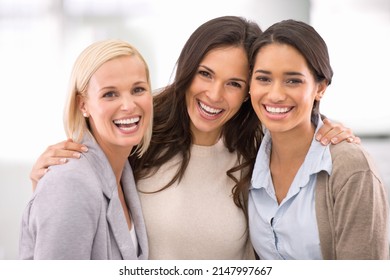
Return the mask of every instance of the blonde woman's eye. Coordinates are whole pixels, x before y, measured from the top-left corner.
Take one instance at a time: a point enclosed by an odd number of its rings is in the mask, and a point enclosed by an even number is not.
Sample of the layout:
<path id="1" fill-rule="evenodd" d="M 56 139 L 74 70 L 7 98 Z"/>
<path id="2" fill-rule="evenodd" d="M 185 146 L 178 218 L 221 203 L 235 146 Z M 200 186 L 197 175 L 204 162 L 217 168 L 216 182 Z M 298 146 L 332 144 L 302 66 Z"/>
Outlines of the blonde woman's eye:
<path id="1" fill-rule="evenodd" d="M 136 87 L 136 89 L 135 87 L 133 91 L 135 95 L 136 93 L 137 95 L 141 94 L 147 90 L 143 87 Z"/>
<path id="2" fill-rule="evenodd" d="M 112 91 L 106 93 L 102 96 L 108 98 L 113 97 L 117 94 L 116 93 Z"/>

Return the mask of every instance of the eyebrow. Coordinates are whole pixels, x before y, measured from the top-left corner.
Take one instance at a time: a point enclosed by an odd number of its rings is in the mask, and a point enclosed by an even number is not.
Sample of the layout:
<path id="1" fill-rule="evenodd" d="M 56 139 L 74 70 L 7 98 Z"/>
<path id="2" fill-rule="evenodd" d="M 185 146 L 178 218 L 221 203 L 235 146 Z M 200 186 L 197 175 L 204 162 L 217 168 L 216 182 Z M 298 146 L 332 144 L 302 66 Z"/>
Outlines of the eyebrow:
<path id="1" fill-rule="evenodd" d="M 302 73 L 298 72 L 291 71 L 289 72 L 285 72 L 284 75 L 293 76 L 293 75 L 296 76 L 305 76 Z M 253 73 L 258 73 L 269 74 L 270 76 L 271 72 L 272 71 L 261 70 L 257 70 Z"/>
<path id="2" fill-rule="evenodd" d="M 235 77 L 228 79 L 231 80 L 236 81 L 240 81 L 246 84 L 247 84 L 247 80 Z M 216 73 L 210 68 L 204 65 L 200 64 L 199 67 L 202 67 L 206 69 L 210 72 L 214 74 Z"/>
<path id="3" fill-rule="evenodd" d="M 271 72 L 270 71 L 262 70 L 256 70 L 254 73 L 271 74 Z"/>
<path id="4" fill-rule="evenodd" d="M 101 88 L 100 87 L 99 92 L 110 90 L 116 90 L 116 87 L 112 86 L 106 86 Z"/>
<path id="5" fill-rule="evenodd" d="M 102 87 L 99 91 L 111 90 L 115 90 L 118 88 L 115 86 L 106 86 Z M 147 84 L 149 83 L 146 81 L 140 80 L 138 81 L 134 83 L 133 82 L 133 86 L 137 86 Z"/>
<path id="6" fill-rule="evenodd" d="M 295 75 L 300 76 L 305 76 L 301 73 L 299 72 L 295 72 L 293 71 L 291 72 L 286 72 L 285 75 L 289 75 L 289 76 L 294 75 L 297 76 Z"/>

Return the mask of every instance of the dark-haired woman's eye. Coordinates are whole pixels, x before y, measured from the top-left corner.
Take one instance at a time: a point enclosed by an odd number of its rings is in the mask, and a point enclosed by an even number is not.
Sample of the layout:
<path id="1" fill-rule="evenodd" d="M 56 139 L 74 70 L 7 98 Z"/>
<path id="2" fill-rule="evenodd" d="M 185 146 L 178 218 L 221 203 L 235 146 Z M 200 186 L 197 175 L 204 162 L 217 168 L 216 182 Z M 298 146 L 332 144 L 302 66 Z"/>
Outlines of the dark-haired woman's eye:
<path id="1" fill-rule="evenodd" d="M 302 80 L 298 79 L 289 79 L 285 82 L 288 84 L 293 85 L 302 83 Z"/>
<path id="2" fill-rule="evenodd" d="M 232 80 L 231 85 L 238 88 L 242 88 L 242 85 L 240 83 L 233 81 Z"/>
<path id="3" fill-rule="evenodd" d="M 208 72 L 203 70 L 199 70 L 198 73 L 203 76 L 207 78 L 210 78 L 211 76 L 212 75 Z"/>
<path id="4" fill-rule="evenodd" d="M 256 76 L 255 79 L 260 82 L 264 83 L 268 83 L 272 80 L 268 77 L 266 76 Z"/>

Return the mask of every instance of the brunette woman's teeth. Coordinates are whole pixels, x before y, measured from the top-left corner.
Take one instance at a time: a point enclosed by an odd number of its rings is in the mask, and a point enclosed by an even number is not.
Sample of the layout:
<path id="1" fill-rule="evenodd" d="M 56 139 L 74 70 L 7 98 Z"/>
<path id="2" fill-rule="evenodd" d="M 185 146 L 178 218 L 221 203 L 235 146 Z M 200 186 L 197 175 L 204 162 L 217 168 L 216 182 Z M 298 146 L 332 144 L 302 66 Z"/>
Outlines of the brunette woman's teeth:
<path id="1" fill-rule="evenodd" d="M 272 114 L 283 114 L 288 112 L 294 107 L 277 107 L 265 106 L 266 111 Z"/>
<path id="2" fill-rule="evenodd" d="M 204 112 L 207 114 L 212 115 L 216 115 L 222 112 L 224 110 L 222 109 L 213 108 L 199 101 L 198 102 L 199 106 L 202 110 Z"/>

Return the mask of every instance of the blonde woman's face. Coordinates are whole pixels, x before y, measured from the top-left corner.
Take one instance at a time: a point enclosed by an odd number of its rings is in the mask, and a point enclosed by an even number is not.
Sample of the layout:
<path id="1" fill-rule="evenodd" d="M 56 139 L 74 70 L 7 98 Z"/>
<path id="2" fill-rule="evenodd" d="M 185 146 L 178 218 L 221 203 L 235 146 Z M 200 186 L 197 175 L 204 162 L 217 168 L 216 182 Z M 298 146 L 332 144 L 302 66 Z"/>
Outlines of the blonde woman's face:
<path id="1" fill-rule="evenodd" d="M 82 103 L 80 107 L 83 113 L 88 113 L 92 133 L 104 151 L 118 151 L 130 154 L 132 147 L 140 143 L 148 127 L 152 113 L 152 101 L 151 90 L 148 83 L 146 70 L 144 64 L 140 58 L 136 56 L 123 56 L 111 60 L 103 64 L 93 75 L 90 80 L 87 90 L 87 96 Z"/>

